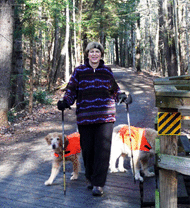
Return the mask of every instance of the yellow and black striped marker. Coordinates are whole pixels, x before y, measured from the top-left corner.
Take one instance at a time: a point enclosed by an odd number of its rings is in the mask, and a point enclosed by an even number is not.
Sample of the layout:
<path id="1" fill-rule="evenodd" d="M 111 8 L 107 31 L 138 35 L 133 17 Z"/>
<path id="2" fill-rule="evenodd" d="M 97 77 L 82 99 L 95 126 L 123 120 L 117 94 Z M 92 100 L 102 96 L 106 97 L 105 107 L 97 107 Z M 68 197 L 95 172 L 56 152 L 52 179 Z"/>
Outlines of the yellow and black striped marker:
<path id="1" fill-rule="evenodd" d="M 158 112 L 158 135 L 180 135 L 181 127 L 181 113 L 177 112 Z"/>

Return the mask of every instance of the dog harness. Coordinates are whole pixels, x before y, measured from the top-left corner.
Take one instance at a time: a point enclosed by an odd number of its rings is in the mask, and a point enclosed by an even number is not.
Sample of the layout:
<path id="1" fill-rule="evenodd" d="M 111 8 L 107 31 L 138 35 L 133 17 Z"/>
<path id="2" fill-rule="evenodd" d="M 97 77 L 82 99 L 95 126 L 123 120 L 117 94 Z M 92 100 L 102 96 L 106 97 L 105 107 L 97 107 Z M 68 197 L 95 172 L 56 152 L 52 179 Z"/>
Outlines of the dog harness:
<path id="1" fill-rule="evenodd" d="M 119 130 L 120 139 L 122 139 L 124 143 L 130 147 L 131 150 L 131 144 L 132 146 L 132 150 L 138 150 L 147 151 L 151 151 L 149 150 L 153 148 L 151 146 L 148 142 L 145 136 L 145 129 L 132 126 L 130 127 L 131 131 L 131 143 L 130 140 L 129 129 L 127 125 L 123 127 Z"/>
<path id="2" fill-rule="evenodd" d="M 69 135 L 68 134 L 67 138 L 69 142 L 68 141 L 68 145 L 65 151 L 66 152 L 65 157 L 67 157 L 71 155 L 76 154 L 81 152 L 80 141 L 80 134 L 77 132 L 74 133 Z M 56 157 L 59 157 L 60 155 L 56 153 L 54 153 L 55 158 Z"/>

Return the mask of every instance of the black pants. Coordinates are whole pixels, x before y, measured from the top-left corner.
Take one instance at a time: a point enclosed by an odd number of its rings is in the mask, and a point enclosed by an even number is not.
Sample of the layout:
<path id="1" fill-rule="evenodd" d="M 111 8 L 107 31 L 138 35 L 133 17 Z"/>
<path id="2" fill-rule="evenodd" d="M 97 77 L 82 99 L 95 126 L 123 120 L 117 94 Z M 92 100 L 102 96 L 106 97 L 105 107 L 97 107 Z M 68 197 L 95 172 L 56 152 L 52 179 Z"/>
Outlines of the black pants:
<path id="1" fill-rule="evenodd" d="M 78 127 L 80 135 L 80 141 L 82 150 L 82 154 L 85 168 L 85 175 L 87 179 L 91 182 L 93 186 L 99 186 L 103 187 L 105 184 L 107 176 L 107 172 L 109 167 L 109 163 L 111 144 L 111 140 L 113 128 L 113 123 L 102 123 L 100 124 L 79 125 Z"/>

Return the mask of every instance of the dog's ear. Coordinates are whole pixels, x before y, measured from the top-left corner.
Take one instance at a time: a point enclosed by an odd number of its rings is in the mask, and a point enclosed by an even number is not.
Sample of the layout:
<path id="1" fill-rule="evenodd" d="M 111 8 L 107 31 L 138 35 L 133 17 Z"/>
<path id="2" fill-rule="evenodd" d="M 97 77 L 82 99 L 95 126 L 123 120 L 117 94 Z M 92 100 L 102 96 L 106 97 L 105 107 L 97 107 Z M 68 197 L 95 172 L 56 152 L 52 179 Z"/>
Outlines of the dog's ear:
<path id="1" fill-rule="evenodd" d="M 64 150 L 66 150 L 69 143 L 67 136 L 66 134 L 64 137 Z"/>
<path id="2" fill-rule="evenodd" d="M 155 129 L 148 128 L 147 127 L 145 136 L 148 142 L 151 143 L 151 146 L 155 146 L 155 140 L 158 134 L 157 135 L 157 131 L 153 130 Z"/>
<path id="3" fill-rule="evenodd" d="M 58 133 L 57 135 L 59 139 L 59 146 L 62 147 L 63 143 L 62 138 L 62 134 Z"/>
<path id="4" fill-rule="evenodd" d="M 51 143 L 50 139 L 50 135 L 48 134 L 45 138 L 46 141 L 49 146 Z"/>

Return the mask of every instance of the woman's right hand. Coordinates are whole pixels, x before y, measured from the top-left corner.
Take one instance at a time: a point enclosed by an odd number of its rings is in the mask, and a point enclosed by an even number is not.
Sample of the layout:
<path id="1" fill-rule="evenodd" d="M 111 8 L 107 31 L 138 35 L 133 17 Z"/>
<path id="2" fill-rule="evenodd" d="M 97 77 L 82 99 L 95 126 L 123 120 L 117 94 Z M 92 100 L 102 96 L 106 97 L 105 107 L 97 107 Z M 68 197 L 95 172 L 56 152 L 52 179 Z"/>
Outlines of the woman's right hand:
<path id="1" fill-rule="evenodd" d="M 63 99 L 59 100 L 57 104 L 58 110 L 62 110 L 63 112 L 66 108 L 70 108 L 69 104 L 65 101 L 67 100 L 61 100 Z"/>

